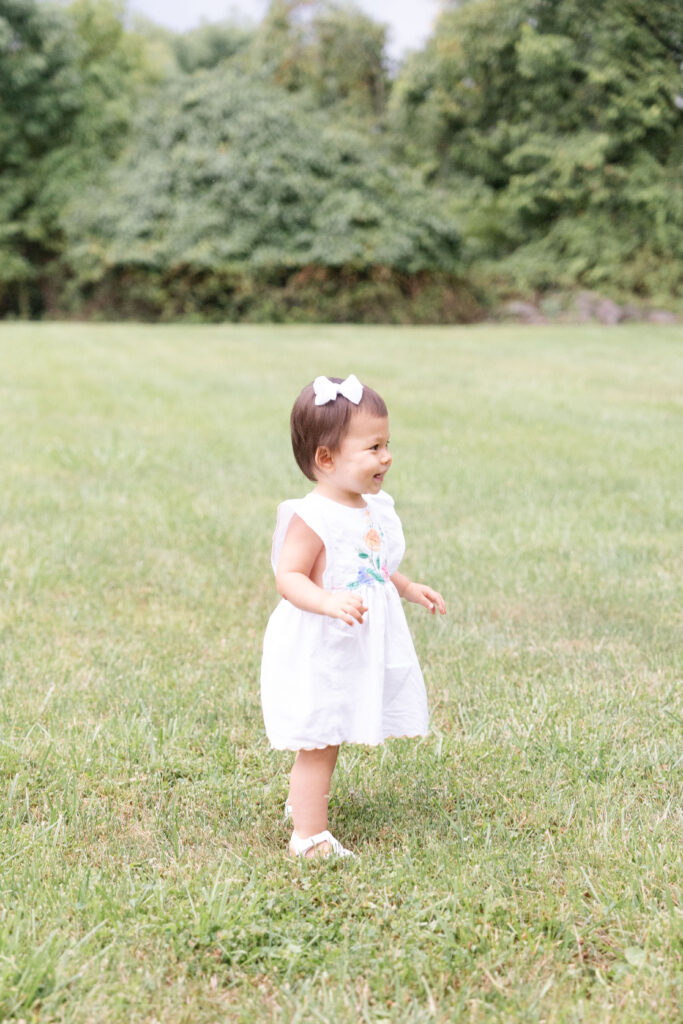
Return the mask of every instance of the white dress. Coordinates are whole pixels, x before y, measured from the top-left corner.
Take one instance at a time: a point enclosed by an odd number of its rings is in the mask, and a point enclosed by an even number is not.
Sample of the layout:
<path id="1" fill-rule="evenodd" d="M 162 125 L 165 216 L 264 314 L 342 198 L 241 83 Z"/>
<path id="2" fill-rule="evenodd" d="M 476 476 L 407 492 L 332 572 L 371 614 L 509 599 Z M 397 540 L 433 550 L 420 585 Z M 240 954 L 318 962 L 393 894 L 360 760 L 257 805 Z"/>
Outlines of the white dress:
<path id="1" fill-rule="evenodd" d="M 279 506 L 272 551 L 272 565 L 275 572 L 292 515 L 297 514 L 324 542 L 326 561 L 322 584 L 325 589 L 348 588 L 359 594 L 368 609 L 361 624 L 348 625 L 341 620 L 300 609 L 283 598 L 270 617 L 264 639 L 261 678 L 261 699 L 267 735 L 274 749 L 313 749 L 346 742 L 376 745 L 388 737 L 425 735 L 429 726 L 425 686 L 399 595 L 389 577 L 397 571 L 406 546 L 401 525 L 389 494 L 365 495 L 366 508 L 351 508 L 312 492 L 302 499 L 287 500 Z"/>

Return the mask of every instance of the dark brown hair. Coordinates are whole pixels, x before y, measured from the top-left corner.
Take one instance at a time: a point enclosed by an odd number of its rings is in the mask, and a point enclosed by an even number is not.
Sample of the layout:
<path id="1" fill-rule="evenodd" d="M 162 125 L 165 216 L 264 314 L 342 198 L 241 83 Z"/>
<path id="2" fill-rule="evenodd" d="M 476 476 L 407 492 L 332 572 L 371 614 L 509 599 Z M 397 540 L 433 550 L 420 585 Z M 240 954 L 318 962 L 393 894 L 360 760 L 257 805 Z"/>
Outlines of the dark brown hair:
<path id="1" fill-rule="evenodd" d="M 320 446 L 326 447 L 332 452 L 338 451 L 353 416 L 360 411 L 379 417 L 386 417 L 388 413 L 385 402 L 378 393 L 368 386 L 364 386 L 361 401 L 357 406 L 341 395 L 323 405 L 316 405 L 313 383 L 309 383 L 301 392 L 294 404 L 290 418 L 292 447 L 297 464 L 308 479 L 315 481 L 315 455 Z M 342 378 L 330 377 L 330 381 L 337 384 L 342 383 Z"/>

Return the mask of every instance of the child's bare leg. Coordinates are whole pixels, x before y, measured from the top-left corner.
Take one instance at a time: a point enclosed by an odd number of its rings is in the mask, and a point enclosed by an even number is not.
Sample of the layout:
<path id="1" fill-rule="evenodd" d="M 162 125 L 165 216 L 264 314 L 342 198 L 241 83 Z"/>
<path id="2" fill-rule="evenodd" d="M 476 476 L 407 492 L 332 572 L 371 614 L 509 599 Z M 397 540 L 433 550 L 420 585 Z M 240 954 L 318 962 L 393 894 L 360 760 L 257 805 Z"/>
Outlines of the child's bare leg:
<path id="1" fill-rule="evenodd" d="M 339 750 L 339 746 L 329 746 L 321 749 L 305 750 L 298 751 L 291 771 L 288 802 L 291 806 L 295 833 L 302 839 L 326 830 L 328 826 L 328 808 L 330 785 Z M 324 843 L 319 847 L 312 850 L 310 854 L 329 852 L 328 844 Z"/>

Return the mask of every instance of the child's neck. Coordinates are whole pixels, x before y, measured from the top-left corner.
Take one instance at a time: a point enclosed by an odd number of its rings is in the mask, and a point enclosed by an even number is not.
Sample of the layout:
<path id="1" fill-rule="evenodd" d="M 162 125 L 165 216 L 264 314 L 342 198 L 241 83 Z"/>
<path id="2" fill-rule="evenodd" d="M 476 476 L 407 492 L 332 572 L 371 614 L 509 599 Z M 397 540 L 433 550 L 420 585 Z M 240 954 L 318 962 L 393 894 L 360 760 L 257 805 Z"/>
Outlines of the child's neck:
<path id="1" fill-rule="evenodd" d="M 361 493 L 353 491 L 348 491 L 338 486 L 335 486 L 334 482 L 326 479 L 317 480 L 317 482 L 314 492 L 328 499 L 349 507 L 358 508 L 365 508 L 367 504 Z"/>

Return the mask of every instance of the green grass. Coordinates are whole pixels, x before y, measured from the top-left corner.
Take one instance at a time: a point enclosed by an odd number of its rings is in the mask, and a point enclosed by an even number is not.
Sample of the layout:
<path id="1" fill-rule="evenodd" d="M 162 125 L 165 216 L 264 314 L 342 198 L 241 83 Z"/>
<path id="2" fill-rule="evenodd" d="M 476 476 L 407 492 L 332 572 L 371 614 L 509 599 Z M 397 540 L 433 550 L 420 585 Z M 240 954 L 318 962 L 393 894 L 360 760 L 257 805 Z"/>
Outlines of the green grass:
<path id="1" fill-rule="evenodd" d="M 293 328 L 4 324 L 0 337 L 0 1020 L 87 1022 L 466 1022 L 673 1021 L 683 1005 L 683 704 L 681 661 L 683 335 L 678 327 Z M 342 751 L 331 807 L 332 831 L 361 854 L 358 864 L 299 864 L 283 857 L 287 833 L 280 820 L 290 756 L 267 749 L 257 692 L 261 636 L 276 597 L 268 553 L 277 501 L 306 492 L 288 448 L 288 411 L 300 386 L 319 372 L 359 375 L 380 390 L 390 405 L 394 459 L 390 483 L 409 541 L 404 571 L 441 589 L 450 606 L 443 622 L 407 608 L 430 693 L 432 732 L 426 740 Z"/>

